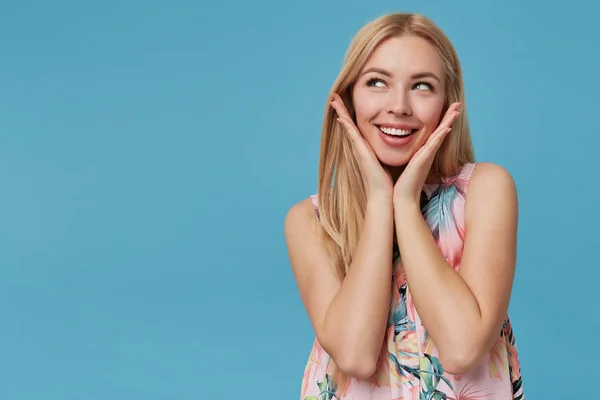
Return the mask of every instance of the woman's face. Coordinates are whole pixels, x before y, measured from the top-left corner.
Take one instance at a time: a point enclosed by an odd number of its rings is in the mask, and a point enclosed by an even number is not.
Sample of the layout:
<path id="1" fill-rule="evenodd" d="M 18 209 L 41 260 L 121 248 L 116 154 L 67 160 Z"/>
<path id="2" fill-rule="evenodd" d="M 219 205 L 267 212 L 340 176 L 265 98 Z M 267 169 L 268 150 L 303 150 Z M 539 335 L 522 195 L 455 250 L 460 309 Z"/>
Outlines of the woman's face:
<path id="1" fill-rule="evenodd" d="M 357 126 L 381 162 L 391 167 L 396 167 L 406 165 L 415 153 L 427 140 L 430 135 L 438 126 L 445 101 L 445 85 L 442 61 L 433 46 L 421 38 L 412 36 L 391 37 L 381 43 L 367 61 L 354 86 L 352 100 L 356 115 Z"/>

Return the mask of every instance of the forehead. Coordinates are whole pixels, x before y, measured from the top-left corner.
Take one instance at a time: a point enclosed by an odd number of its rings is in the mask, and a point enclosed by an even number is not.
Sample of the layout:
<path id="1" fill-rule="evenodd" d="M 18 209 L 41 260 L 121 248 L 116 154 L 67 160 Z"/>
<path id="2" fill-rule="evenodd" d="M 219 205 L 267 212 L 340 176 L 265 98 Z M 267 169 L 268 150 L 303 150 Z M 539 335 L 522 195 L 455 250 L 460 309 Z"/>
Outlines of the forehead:
<path id="1" fill-rule="evenodd" d="M 374 67 L 386 69 L 395 74 L 409 74 L 427 71 L 433 72 L 441 76 L 443 71 L 442 61 L 435 49 L 428 41 L 419 37 L 411 36 L 396 37 L 388 38 L 378 45 L 367 61 L 363 69 Z"/>

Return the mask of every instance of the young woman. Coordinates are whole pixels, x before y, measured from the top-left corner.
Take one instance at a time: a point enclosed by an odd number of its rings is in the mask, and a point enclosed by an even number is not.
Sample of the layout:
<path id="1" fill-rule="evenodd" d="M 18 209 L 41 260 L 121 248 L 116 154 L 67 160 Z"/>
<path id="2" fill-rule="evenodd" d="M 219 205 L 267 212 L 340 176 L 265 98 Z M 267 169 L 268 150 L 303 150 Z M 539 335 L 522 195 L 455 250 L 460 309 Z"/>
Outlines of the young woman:
<path id="1" fill-rule="evenodd" d="M 424 16 L 398 13 L 381 17 L 364 26 L 352 41 L 342 69 L 332 89 L 323 121 L 319 171 L 318 194 L 293 206 L 286 217 L 285 231 L 291 265 L 300 293 L 316 335 L 302 384 L 301 399 L 387 399 L 523 399 L 519 363 L 512 330 L 507 314 L 516 262 L 517 196 L 513 180 L 504 168 L 490 163 L 475 163 L 465 108 L 461 68 L 454 47 L 440 29 Z"/>

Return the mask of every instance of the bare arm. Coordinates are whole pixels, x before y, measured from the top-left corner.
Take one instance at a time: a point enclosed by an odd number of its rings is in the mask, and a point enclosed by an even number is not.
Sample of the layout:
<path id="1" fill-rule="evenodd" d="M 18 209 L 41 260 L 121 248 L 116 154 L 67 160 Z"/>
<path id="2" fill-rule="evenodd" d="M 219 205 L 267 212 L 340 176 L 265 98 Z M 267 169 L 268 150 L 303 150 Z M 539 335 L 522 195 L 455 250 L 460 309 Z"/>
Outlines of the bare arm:
<path id="1" fill-rule="evenodd" d="M 291 265 L 301 297 L 320 344 L 345 374 L 361 379 L 371 376 L 375 371 L 383 340 L 388 316 L 391 293 L 393 216 L 391 199 L 382 198 L 369 200 L 362 232 L 352 263 L 343 283 L 335 274 L 332 262 L 325 248 L 324 234 L 309 198 L 290 209 L 285 222 L 285 233 Z"/>
<path id="2" fill-rule="evenodd" d="M 493 164 L 480 163 L 473 172 L 465 208 L 466 235 L 460 269 L 458 274 L 447 264 L 435 242 L 430 231 L 419 210 L 418 205 L 406 204 L 394 205 L 398 239 L 407 277 L 416 307 L 424 324 L 438 348 L 441 362 L 447 372 L 457 374 L 465 373 L 478 364 L 489 351 L 500 331 L 507 314 L 516 261 L 517 211 L 517 195 L 513 180 L 505 170 Z"/>

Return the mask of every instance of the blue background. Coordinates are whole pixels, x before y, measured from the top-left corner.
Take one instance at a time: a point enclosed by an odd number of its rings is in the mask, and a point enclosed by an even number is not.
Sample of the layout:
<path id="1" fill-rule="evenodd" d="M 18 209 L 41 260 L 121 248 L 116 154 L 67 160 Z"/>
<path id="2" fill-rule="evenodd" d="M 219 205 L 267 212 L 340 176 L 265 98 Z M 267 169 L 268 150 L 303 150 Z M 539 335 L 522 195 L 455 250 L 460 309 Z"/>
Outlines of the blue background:
<path id="1" fill-rule="evenodd" d="M 600 59 L 597 50 L 599 8 L 581 1 L 561 2 L 335 1 L 323 2 L 114 1 L 95 2 L 30 0 L 0 3 L 0 385 L 1 399 L 296 399 L 313 336 L 290 270 L 283 234 L 283 219 L 290 206 L 315 191 L 321 118 L 327 95 L 352 35 L 366 22 L 390 11 L 422 12 L 440 25 L 454 43 L 464 66 L 469 114 L 478 160 L 500 163 L 512 172 L 520 193 L 520 227 L 518 268 L 511 306 L 527 396 L 532 399 L 577 399 L 595 393 L 600 317 L 598 295 L 598 104 Z"/>

